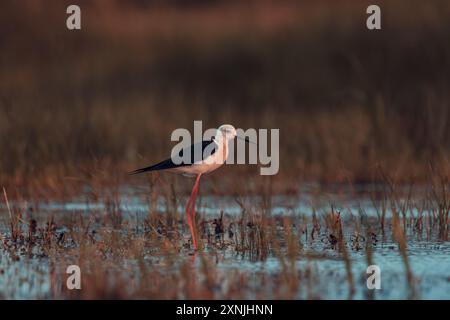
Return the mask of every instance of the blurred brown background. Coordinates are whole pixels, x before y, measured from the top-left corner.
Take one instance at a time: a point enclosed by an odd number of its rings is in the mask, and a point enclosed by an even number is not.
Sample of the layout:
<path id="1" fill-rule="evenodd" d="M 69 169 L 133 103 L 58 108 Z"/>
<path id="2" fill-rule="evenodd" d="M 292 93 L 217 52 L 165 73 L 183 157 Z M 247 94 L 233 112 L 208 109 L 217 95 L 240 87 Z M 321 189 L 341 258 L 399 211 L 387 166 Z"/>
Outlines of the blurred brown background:
<path id="1" fill-rule="evenodd" d="M 0 9 L 0 183 L 25 182 L 32 177 L 90 176 L 103 169 L 115 174 L 160 160 L 171 151 L 170 133 L 181 126 L 192 130 L 194 120 L 203 120 L 205 128 L 227 123 L 243 128 L 280 128 L 280 179 L 313 179 L 323 181 L 372 181 L 378 168 L 406 179 L 424 179 L 430 164 L 446 164 L 450 149 L 450 1 L 444 1 L 199 1 L 142 1 L 108 0 L 98 1 L 2 0 Z M 82 9 L 82 31 L 66 30 L 66 6 L 77 3 Z M 366 30 L 366 9 L 369 4 L 379 4 L 382 10 L 382 31 Z M 257 172 L 254 168 L 241 166 L 221 174 Z"/>

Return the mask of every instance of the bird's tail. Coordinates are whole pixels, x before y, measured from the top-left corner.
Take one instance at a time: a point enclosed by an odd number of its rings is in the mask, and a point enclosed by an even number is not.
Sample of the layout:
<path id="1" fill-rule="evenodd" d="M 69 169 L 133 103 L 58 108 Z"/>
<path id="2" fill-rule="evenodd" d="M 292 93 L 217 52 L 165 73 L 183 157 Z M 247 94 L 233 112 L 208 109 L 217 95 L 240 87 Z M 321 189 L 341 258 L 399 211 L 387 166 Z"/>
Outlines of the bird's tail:
<path id="1" fill-rule="evenodd" d="M 146 167 L 138 169 L 137 169 L 128 173 L 128 174 L 133 175 L 147 172 L 155 170 L 154 166 L 148 166 L 150 167 Z"/>
<path id="2" fill-rule="evenodd" d="M 138 169 L 131 172 L 128 174 L 135 175 L 133 174 L 138 174 L 146 172 L 159 170 L 170 169 L 178 166 L 173 163 L 171 159 L 167 159 L 167 160 L 162 161 L 154 165 Z"/>

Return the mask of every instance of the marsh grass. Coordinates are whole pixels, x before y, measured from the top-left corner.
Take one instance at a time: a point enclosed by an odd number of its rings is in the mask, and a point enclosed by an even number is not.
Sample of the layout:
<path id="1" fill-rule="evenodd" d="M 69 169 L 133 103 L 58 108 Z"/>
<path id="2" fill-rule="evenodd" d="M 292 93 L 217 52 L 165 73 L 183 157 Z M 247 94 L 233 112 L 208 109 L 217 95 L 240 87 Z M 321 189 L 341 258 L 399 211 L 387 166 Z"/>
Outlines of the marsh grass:
<path id="1" fill-rule="evenodd" d="M 348 298 L 352 299 L 364 281 L 354 274 L 352 255 L 358 252 L 364 253 L 368 264 L 377 264 L 373 254 L 378 245 L 392 241 L 397 244 L 397 251 L 403 262 L 409 298 L 420 298 L 417 280 L 409 260 L 408 246 L 427 229 L 429 242 L 435 235 L 444 242 L 443 230 L 448 230 L 448 199 L 437 191 L 447 190 L 442 186 L 424 191 L 410 186 L 402 189 L 400 185 L 387 180 L 383 199 L 379 204 L 372 199 L 371 203 L 383 207 L 386 199 L 389 203 L 383 223 L 376 217 L 368 217 L 361 208 L 357 214 L 347 205 L 337 210 L 333 204 L 329 210 L 315 209 L 310 217 L 302 214 L 273 216 L 268 193 L 255 202 L 243 197 L 235 198 L 242 211 L 238 216 L 226 215 L 226 208 L 216 217 L 204 216 L 200 205 L 197 230 L 202 246 L 198 252 L 193 251 L 189 233 L 185 226 L 184 215 L 179 215 L 177 210 L 182 204 L 174 184 L 167 184 L 162 188 L 155 188 L 156 177 L 151 177 L 148 185 L 150 204 L 156 199 L 167 204 L 165 213 L 158 206 L 150 205 L 148 214 L 141 217 L 120 211 L 119 187 L 101 191 L 108 197 L 96 196 L 105 203 L 103 212 L 97 210 L 81 213 L 49 215 L 16 202 L 12 205 L 4 188 L 5 215 L 2 219 L 6 226 L 1 233 L 3 256 L 14 264 L 21 260 L 36 261 L 43 259 L 50 267 L 47 275 L 52 289 L 46 293 L 46 298 L 74 298 L 78 299 L 107 298 L 209 299 L 218 298 L 232 299 L 253 297 L 291 299 L 299 297 L 321 298 L 321 281 L 314 262 L 332 258 L 345 270 Z M 239 261 L 264 262 L 274 258 L 280 266 L 278 271 L 269 273 L 262 271 L 249 272 L 239 268 L 224 269 L 220 265 L 237 257 Z M 76 263 L 83 271 L 82 291 L 65 290 L 65 266 Z M 366 296 L 372 299 L 376 297 L 370 290 L 364 290 Z"/>

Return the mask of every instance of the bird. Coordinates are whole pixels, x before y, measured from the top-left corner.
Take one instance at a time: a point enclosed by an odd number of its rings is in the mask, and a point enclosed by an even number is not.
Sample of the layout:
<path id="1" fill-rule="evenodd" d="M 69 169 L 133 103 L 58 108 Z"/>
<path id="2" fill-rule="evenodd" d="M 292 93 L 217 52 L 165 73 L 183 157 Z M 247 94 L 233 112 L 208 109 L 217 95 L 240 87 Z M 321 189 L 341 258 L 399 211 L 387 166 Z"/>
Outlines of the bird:
<path id="1" fill-rule="evenodd" d="M 191 161 L 178 163 L 178 161 L 174 162 L 172 157 L 150 166 L 134 170 L 129 174 L 139 174 L 148 172 L 164 170 L 190 177 L 196 177 L 194 185 L 189 199 L 186 206 L 186 212 L 187 220 L 192 238 L 194 250 L 198 249 L 196 233 L 196 212 L 195 214 L 196 201 L 200 180 L 203 175 L 211 172 L 217 169 L 223 165 L 228 157 L 229 149 L 228 143 L 236 137 L 243 140 L 248 143 L 257 144 L 247 138 L 238 136 L 235 127 L 229 124 L 224 124 L 217 129 L 215 135 L 209 140 L 204 140 L 181 150 L 177 155 L 181 158 L 188 153 Z M 201 156 L 195 153 L 201 150 Z"/>

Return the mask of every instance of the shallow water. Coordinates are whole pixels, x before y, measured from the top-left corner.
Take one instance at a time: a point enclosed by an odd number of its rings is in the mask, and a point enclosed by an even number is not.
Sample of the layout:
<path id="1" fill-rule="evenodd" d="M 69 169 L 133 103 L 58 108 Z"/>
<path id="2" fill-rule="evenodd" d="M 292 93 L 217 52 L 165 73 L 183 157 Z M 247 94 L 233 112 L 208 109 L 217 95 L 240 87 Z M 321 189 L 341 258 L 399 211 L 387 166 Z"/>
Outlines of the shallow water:
<path id="1" fill-rule="evenodd" d="M 350 295 L 348 276 L 342 256 L 328 241 L 329 231 L 324 228 L 313 240 L 308 234 L 300 236 L 303 248 L 293 267 L 298 273 L 301 284 L 293 298 L 304 299 L 348 299 L 367 299 L 369 292 L 366 283 L 367 256 L 362 241 L 358 247 L 351 239 L 355 233 L 354 224 L 356 220 L 372 219 L 377 222 L 377 212 L 368 196 L 350 197 L 331 193 L 316 197 L 306 194 L 298 197 L 280 196 L 271 198 L 271 216 L 290 216 L 296 219 L 310 219 L 314 211 L 319 216 L 330 210 L 331 205 L 341 212 L 344 229 L 344 240 L 349 253 L 355 291 Z M 373 262 L 381 268 L 381 290 L 375 290 L 374 299 L 404 299 L 412 297 L 422 299 L 450 299 L 450 241 L 440 241 L 436 231 L 417 233 L 408 230 L 408 244 L 407 255 L 413 275 L 416 295 L 412 296 L 411 284 L 407 281 L 405 265 L 397 245 L 390 237 L 391 231 L 388 226 L 385 235 L 376 230 L 377 241 L 373 244 Z M 205 247 L 203 256 L 214 265 L 214 269 L 223 280 L 222 288 L 218 289 L 217 297 L 221 298 L 221 291 L 226 290 L 228 276 L 234 272 L 246 275 L 250 280 L 245 290 L 245 298 L 277 298 L 277 288 L 273 287 L 277 282 L 269 279 L 278 279 L 285 271 L 286 265 L 273 253 L 262 259 L 257 259 L 230 249 L 218 250 L 213 244 Z M 0 255 L 0 298 L 17 299 L 54 298 L 49 270 L 51 266 L 49 260 L 36 254 L 32 258 L 23 253 L 16 261 L 2 249 Z M 108 201 L 108 197 L 101 197 L 93 201 L 81 195 L 79 198 L 64 202 L 56 201 L 19 203 L 11 201 L 10 206 L 15 210 L 26 212 L 24 218 L 53 216 L 56 222 L 66 216 L 81 215 L 107 215 L 111 205 Z M 138 227 L 146 217 L 152 205 L 144 194 L 134 194 L 125 188 L 119 198 L 115 200 L 115 210 L 121 213 L 122 218 L 133 223 Z M 223 210 L 225 220 L 230 220 L 242 214 L 242 208 L 233 197 L 204 196 L 200 199 L 198 213 L 203 220 L 217 218 Z M 241 200 L 249 214 L 259 215 L 262 199 L 255 197 L 246 197 Z M 3 203 L 0 207 L 0 232 L 6 237 L 8 233 L 8 223 L 9 215 Z M 122 262 L 139 282 L 139 271 L 135 261 L 125 258 Z M 167 274 L 180 272 L 176 263 L 168 268 L 162 257 L 159 262 Z M 193 258 L 185 252 L 177 252 L 172 258 L 178 262 Z M 159 198 L 156 205 L 158 211 L 165 212 L 167 208 L 164 198 Z M 409 208 L 408 215 L 416 218 L 419 213 L 417 208 Z M 193 260 L 193 267 L 201 269 L 201 260 Z M 155 263 L 155 257 L 149 253 L 144 258 Z M 184 208 L 179 206 L 178 211 L 180 215 L 184 215 Z M 388 222 L 391 214 L 388 209 L 386 216 Z M 260 283 L 265 283 L 263 289 Z M 132 287 L 126 290 L 134 291 Z"/>

